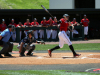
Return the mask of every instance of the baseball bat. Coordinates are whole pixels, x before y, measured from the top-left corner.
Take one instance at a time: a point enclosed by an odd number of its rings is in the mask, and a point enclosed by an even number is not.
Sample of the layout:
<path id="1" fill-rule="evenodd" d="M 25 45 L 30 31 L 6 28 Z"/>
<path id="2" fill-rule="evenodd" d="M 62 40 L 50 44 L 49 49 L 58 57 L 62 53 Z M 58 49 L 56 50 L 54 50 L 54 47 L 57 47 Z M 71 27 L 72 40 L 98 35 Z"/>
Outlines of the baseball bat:
<path id="1" fill-rule="evenodd" d="M 52 14 L 42 5 L 41 6 L 47 13 L 51 15 L 52 18 L 54 18 Z"/>

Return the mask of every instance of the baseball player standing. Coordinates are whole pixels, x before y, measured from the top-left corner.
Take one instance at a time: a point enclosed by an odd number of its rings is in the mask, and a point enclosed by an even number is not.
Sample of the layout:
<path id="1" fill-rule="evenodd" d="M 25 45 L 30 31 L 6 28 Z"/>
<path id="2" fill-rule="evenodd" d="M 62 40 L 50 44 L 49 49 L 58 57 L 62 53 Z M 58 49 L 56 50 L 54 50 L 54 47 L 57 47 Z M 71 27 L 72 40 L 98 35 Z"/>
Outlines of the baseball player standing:
<path id="1" fill-rule="evenodd" d="M 52 29 L 52 39 L 56 39 L 57 35 L 57 29 Z M 53 26 L 58 26 L 57 21 L 56 23 L 57 18 L 55 17 L 54 16 Z"/>
<path id="2" fill-rule="evenodd" d="M 73 21 L 71 22 L 73 31 L 72 34 L 72 39 L 74 34 L 76 35 L 76 36 L 77 38 L 79 34 L 77 30 L 73 28 L 76 26 L 80 25 L 77 21 L 76 23 L 76 18 L 73 18 Z"/>
<path id="3" fill-rule="evenodd" d="M 47 39 L 50 39 L 51 35 L 51 29 L 48 29 L 46 30 L 47 34 Z M 48 21 L 47 20 L 48 24 L 48 27 L 51 27 L 53 23 L 53 21 L 51 17 L 50 17 Z"/>
<path id="4" fill-rule="evenodd" d="M 38 23 L 36 18 L 35 17 L 33 22 L 31 22 L 32 27 L 33 26 L 34 27 L 38 27 L 39 23 Z M 38 30 L 32 30 L 35 32 L 33 32 L 35 39 L 38 39 Z"/>
<path id="5" fill-rule="evenodd" d="M 60 32 L 58 33 L 59 41 L 59 45 L 51 49 L 48 49 L 48 53 L 51 58 L 52 54 L 51 54 L 53 50 L 58 49 L 63 47 L 65 41 L 69 46 L 70 50 L 73 52 L 73 56 L 76 57 L 76 56 L 80 56 L 82 54 L 77 54 L 74 50 L 74 49 L 70 40 L 66 34 L 65 32 L 66 32 L 68 27 L 71 23 L 67 20 L 69 20 L 69 15 L 68 14 L 64 14 L 63 16 L 64 17 L 60 19 L 57 23 L 60 23 Z"/>
<path id="6" fill-rule="evenodd" d="M 41 22 L 41 27 L 47 27 L 47 24 L 46 17 L 43 17 L 43 20 Z M 40 34 L 40 39 L 44 38 L 44 30 L 39 30 Z"/>
<path id="7" fill-rule="evenodd" d="M 0 24 L 0 33 L 4 31 L 7 27 L 6 23 L 5 25 L 5 21 L 6 20 L 2 19 L 2 24 Z"/>
<path id="8" fill-rule="evenodd" d="M 16 39 L 16 31 L 13 31 L 12 40 L 15 41 Z M 17 25 L 14 21 L 14 19 L 12 19 L 10 24 L 15 26 L 16 28 Z"/>
<path id="9" fill-rule="evenodd" d="M 81 21 L 81 23 L 84 28 L 84 30 L 85 40 L 89 40 L 87 39 L 88 33 L 89 20 L 85 14 L 84 17 Z"/>

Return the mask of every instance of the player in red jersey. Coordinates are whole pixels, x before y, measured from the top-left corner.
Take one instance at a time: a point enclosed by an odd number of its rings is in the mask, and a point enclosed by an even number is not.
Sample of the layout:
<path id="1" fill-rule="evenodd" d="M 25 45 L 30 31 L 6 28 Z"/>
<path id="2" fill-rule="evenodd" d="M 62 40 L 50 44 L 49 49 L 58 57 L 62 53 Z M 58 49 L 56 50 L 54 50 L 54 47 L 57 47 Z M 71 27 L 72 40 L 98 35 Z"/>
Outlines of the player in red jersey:
<path id="1" fill-rule="evenodd" d="M 77 35 L 74 37 L 78 37 L 78 33 L 79 34 L 77 30 L 73 28 L 76 26 L 80 25 L 77 21 L 76 23 L 76 18 L 73 18 L 73 21 L 71 22 L 73 31 L 72 33 L 72 37 L 73 39 L 73 34 Z"/>
<path id="2" fill-rule="evenodd" d="M 39 23 L 38 23 L 36 18 L 35 17 L 32 23 L 31 21 L 31 25 L 34 27 L 38 27 L 39 25 Z M 38 30 L 33 30 L 33 32 L 35 39 L 38 39 Z"/>
<path id="3" fill-rule="evenodd" d="M 32 26 L 29 19 L 28 18 L 24 24 L 25 27 L 31 27 Z M 25 30 L 24 32 L 26 35 L 27 37 L 27 31 L 29 30 Z"/>
<path id="4" fill-rule="evenodd" d="M 83 24 L 84 30 L 85 40 L 87 40 L 88 32 L 89 20 L 85 14 L 84 17 L 81 21 L 82 26 Z"/>
<path id="5" fill-rule="evenodd" d="M 5 21 L 6 20 L 2 19 L 2 24 L 0 24 L 0 33 L 4 31 L 7 27 L 6 23 L 5 25 Z"/>
<path id="6" fill-rule="evenodd" d="M 41 22 L 41 27 L 47 27 L 47 22 L 46 17 L 43 17 L 43 20 Z M 41 40 L 43 36 L 44 39 L 44 30 L 40 30 L 39 33 L 40 31 L 40 38 Z"/>
<path id="7" fill-rule="evenodd" d="M 12 38 L 13 41 L 17 40 L 16 39 L 16 31 L 13 31 Z M 14 21 L 14 19 L 12 19 L 10 25 L 14 25 L 16 28 L 17 25 Z"/>
<path id="8" fill-rule="evenodd" d="M 14 21 L 14 19 L 12 19 L 10 25 L 14 25 L 16 28 L 17 25 Z"/>
<path id="9" fill-rule="evenodd" d="M 25 28 L 25 26 L 23 26 L 23 25 L 20 21 L 19 24 L 16 26 L 19 28 Z M 22 30 L 20 30 L 20 39 L 21 41 L 22 31 Z"/>
<path id="10" fill-rule="evenodd" d="M 57 35 L 57 29 L 52 29 L 52 39 L 56 39 Z M 59 27 L 58 26 L 58 25 L 56 21 L 57 19 L 58 18 L 54 17 L 54 20 L 52 25 L 55 26 Z"/>
<path id="11" fill-rule="evenodd" d="M 46 31 L 47 35 L 47 39 L 50 39 L 51 35 L 51 29 L 47 29 Z M 50 17 L 48 21 L 47 20 L 48 24 L 48 27 L 51 27 L 53 23 L 53 21 L 51 17 Z"/>
<path id="12" fill-rule="evenodd" d="M 69 15 L 68 14 L 64 14 L 63 17 L 65 18 L 61 18 L 59 22 L 57 23 L 60 23 L 60 32 L 58 33 L 59 41 L 59 45 L 51 49 L 48 49 L 48 53 L 51 58 L 51 54 L 53 50 L 58 49 L 63 47 L 65 41 L 65 43 L 67 43 L 70 49 L 73 53 L 73 55 L 74 57 L 79 56 L 82 54 L 78 54 L 75 52 L 71 42 L 69 38 L 66 34 L 65 32 L 66 32 L 68 27 L 72 25 L 71 24 L 68 20 L 69 20 Z"/>

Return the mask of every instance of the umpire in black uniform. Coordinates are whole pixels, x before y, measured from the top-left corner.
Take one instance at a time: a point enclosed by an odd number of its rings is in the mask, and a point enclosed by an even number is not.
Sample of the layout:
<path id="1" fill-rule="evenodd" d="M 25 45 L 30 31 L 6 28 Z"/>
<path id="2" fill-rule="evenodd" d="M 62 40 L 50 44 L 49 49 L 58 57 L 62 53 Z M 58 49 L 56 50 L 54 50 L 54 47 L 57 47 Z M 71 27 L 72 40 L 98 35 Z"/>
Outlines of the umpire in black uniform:
<path id="1" fill-rule="evenodd" d="M 23 39 L 22 39 L 17 47 L 19 50 L 20 56 L 19 54 L 20 57 L 25 56 L 25 54 L 24 54 L 26 50 L 29 50 L 27 54 L 26 55 L 28 56 L 32 56 L 33 54 L 32 53 L 35 48 L 35 45 L 31 43 L 34 43 L 32 42 L 44 44 L 44 41 L 40 42 L 42 41 L 38 41 L 34 39 L 33 34 L 33 30 L 29 30 L 27 33 L 27 36 Z"/>

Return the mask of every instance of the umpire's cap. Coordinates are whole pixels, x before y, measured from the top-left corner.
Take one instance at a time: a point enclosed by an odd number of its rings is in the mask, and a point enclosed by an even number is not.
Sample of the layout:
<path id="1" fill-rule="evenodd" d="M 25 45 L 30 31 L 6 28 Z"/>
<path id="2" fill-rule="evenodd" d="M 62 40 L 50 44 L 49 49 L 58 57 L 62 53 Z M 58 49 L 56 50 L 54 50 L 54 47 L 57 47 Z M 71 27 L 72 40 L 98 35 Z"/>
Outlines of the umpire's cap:
<path id="1" fill-rule="evenodd" d="M 70 16 L 68 14 L 64 14 L 63 17 L 65 16 L 66 17 Z"/>
<path id="2" fill-rule="evenodd" d="M 12 28 L 12 25 L 8 25 L 7 28 Z"/>

